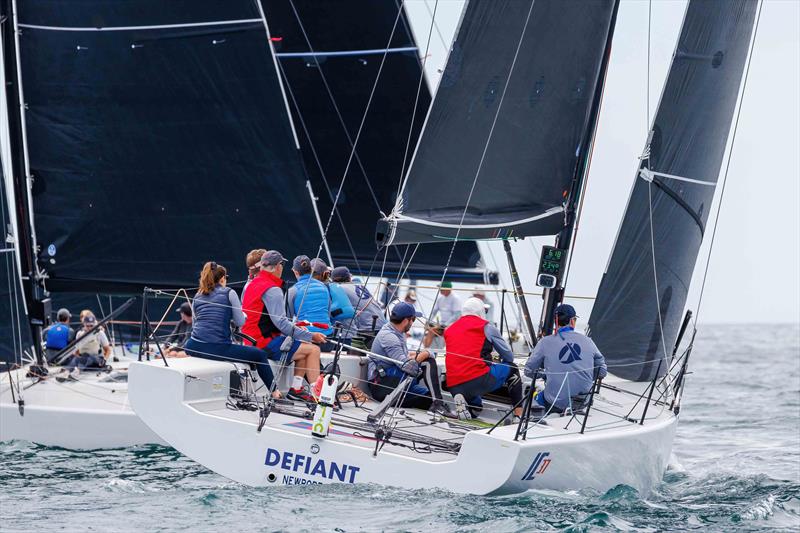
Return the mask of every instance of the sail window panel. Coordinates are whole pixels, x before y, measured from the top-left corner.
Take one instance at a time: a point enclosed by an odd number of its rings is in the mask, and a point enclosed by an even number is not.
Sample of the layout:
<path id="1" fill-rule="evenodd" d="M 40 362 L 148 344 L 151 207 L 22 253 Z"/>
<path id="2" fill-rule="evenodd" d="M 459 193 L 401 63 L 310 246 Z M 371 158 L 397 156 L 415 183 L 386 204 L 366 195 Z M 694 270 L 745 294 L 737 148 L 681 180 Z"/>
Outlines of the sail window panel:
<path id="1" fill-rule="evenodd" d="M 110 293 L 117 285 L 194 286 L 201 263 L 213 259 L 229 268 L 232 280 L 245 278 L 244 253 L 255 247 L 279 248 L 286 255 L 305 252 L 321 240 L 305 188 L 300 158 L 294 143 L 263 24 L 257 22 L 231 26 L 102 32 L 63 32 L 26 28 L 20 42 L 30 164 L 34 180 L 34 214 L 41 250 L 39 259 L 49 275 L 48 287 L 92 291 L 101 281 Z"/>
<path id="2" fill-rule="evenodd" d="M 536 1 L 526 28 L 530 2 L 469 2 L 409 174 L 399 209 L 394 242 L 429 241 L 452 238 L 471 239 L 554 234 L 563 226 L 563 216 L 556 214 L 573 179 L 598 79 L 613 11 L 613 1 L 571 2 Z M 521 35 L 523 39 L 512 73 L 511 68 Z M 426 232 L 425 221 L 433 223 Z M 463 213 L 463 229 L 458 232 Z"/>
<path id="3" fill-rule="evenodd" d="M 606 272 L 603 277 L 589 322 L 592 337 L 605 356 L 611 372 L 627 379 L 646 381 L 656 376 L 659 359 L 671 354 L 679 329 L 691 280 L 712 202 L 716 183 L 721 168 L 748 52 L 757 4 L 756 0 L 738 0 L 727 2 L 692 0 L 689 5 L 654 123 L 649 148 L 650 157 L 642 162 Z M 652 183 L 643 178 L 641 168 L 655 172 Z M 651 241 L 650 204 L 651 200 L 653 237 Z M 666 361 L 661 368 L 661 375 L 667 370 Z"/>
<path id="4" fill-rule="evenodd" d="M 258 7 L 253 1 L 246 0 L 56 0 L 25 0 L 17 3 L 19 10 L 19 24 L 25 25 L 47 26 L 57 28 L 85 28 L 89 29 L 123 27 L 134 27 L 202 23 L 260 18 Z"/>

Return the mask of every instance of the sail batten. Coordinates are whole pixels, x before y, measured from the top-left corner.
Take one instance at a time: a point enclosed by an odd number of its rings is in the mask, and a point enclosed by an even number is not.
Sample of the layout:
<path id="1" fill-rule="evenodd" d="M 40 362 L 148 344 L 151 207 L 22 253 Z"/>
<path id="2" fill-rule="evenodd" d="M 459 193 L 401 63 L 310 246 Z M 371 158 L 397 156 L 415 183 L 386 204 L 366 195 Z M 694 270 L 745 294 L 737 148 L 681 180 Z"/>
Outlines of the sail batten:
<path id="1" fill-rule="evenodd" d="M 563 211 L 579 159 L 600 75 L 616 4 L 611 0 L 553 2 L 549 0 L 525 2 L 511 0 L 494 2 L 470 2 L 466 7 L 439 86 L 400 197 L 392 213 L 379 225 L 378 238 L 384 245 L 459 239 L 471 240 L 558 234 L 564 225 Z"/>
<path id="2" fill-rule="evenodd" d="M 694 268 L 702 241 L 725 151 L 750 45 L 758 0 L 733 0 L 726 2 L 711 0 L 690 0 L 661 99 L 625 214 L 589 320 L 591 336 L 605 356 L 611 372 L 627 379 L 646 381 L 666 372 L 668 364 L 658 363 L 670 353 L 676 340 Z"/>

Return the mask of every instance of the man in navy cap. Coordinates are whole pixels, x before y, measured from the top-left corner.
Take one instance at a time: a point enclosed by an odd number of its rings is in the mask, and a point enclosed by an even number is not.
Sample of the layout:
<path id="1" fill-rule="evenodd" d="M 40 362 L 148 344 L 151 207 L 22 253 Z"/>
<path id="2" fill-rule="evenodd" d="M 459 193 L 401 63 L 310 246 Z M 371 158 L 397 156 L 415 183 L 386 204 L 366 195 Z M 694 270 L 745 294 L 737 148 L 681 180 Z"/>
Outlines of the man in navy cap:
<path id="1" fill-rule="evenodd" d="M 539 369 L 543 368 L 546 385 L 544 390 L 536 394 L 535 399 L 541 406 L 561 412 L 568 408 L 580 408 L 580 405 L 573 405 L 572 398 L 584 396 L 590 391 L 596 376 L 602 378 L 607 375 L 607 367 L 604 357 L 591 339 L 574 330 L 577 316 L 574 308 L 568 304 L 561 304 L 555 310 L 556 333 L 543 338 L 538 342 L 525 366 L 525 375 L 532 378 Z"/>
<path id="2" fill-rule="evenodd" d="M 354 316 L 351 322 L 358 334 L 367 336 L 370 340 L 376 331 L 381 329 L 386 323 L 383 310 L 366 287 L 352 280 L 352 275 L 348 267 L 342 266 L 333 269 L 331 273 L 331 279 L 344 290 L 354 310 Z"/>
<path id="3" fill-rule="evenodd" d="M 450 409 L 442 400 L 441 389 L 438 370 L 435 359 L 427 350 L 419 351 L 409 351 L 406 341 L 406 334 L 411 328 L 416 318 L 421 316 L 421 312 L 416 311 L 414 307 L 404 302 L 395 304 L 390 315 L 390 321 L 383 326 L 377 334 L 372 345 L 372 352 L 398 362 L 394 363 L 369 355 L 368 373 L 369 387 L 374 398 L 381 402 L 403 379 L 406 374 L 415 378 L 403 400 L 401 407 L 425 409 L 443 416 L 454 417 Z M 420 377 L 425 385 L 420 383 Z"/>

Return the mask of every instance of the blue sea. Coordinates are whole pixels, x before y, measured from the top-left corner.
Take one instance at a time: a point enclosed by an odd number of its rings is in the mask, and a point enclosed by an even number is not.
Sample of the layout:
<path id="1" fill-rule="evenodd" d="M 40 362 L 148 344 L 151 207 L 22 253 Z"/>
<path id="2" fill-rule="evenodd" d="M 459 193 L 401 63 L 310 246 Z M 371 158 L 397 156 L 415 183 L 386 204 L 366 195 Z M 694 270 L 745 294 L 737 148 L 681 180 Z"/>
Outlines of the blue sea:
<path id="1" fill-rule="evenodd" d="M 485 497 L 457 495 L 443 491 L 412 491 L 376 486 L 312 486 L 251 488 L 228 481 L 168 448 L 155 446 L 79 453 L 18 442 L 0 445 L 0 531 L 190 531 L 195 532 L 218 531 L 489 531 L 493 533 L 523 531 L 800 531 L 800 326 L 702 325 L 696 342 L 671 464 L 661 483 L 646 497 L 623 485 L 606 492 L 531 492 L 515 496 Z"/>

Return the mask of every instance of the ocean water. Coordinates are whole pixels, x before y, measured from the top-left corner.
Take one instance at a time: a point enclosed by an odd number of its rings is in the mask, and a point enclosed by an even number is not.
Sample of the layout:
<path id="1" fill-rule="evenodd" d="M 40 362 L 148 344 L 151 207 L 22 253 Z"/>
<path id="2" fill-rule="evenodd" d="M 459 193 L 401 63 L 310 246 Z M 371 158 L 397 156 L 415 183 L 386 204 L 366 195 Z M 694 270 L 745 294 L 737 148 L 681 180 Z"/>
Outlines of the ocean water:
<path id="1" fill-rule="evenodd" d="M 225 480 L 168 448 L 158 446 L 79 453 L 18 442 L 0 445 L 0 531 L 297 531 L 486 531 L 499 532 L 551 530 L 572 531 L 800 531 L 800 325 L 773 327 L 704 325 L 697 336 L 672 462 L 661 483 L 645 499 L 629 487 L 619 486 L 604 494 L 591 491 L 567 492 L 531 492 L 520 495 L 496 497 L 463 496 L 441 491 L 412 491 L 376 486 L 315 486 L 250 488 Z"/>

